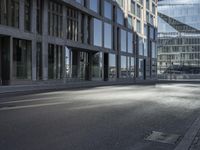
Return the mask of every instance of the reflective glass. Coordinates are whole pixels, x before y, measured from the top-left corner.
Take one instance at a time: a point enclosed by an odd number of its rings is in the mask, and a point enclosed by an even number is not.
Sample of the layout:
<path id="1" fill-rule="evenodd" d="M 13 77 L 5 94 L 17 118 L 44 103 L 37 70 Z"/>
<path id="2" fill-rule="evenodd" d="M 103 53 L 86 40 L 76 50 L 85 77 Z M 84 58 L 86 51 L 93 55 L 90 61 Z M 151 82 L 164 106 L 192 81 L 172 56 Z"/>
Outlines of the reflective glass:
<path id="1" fill-rule="evenodd" d="M 111 49 L 112 47 L 112 28 L 110 24 L 106 23 L 104 23 L 104 47 L 107 48 Z"/>
<path id="2" fill-rule="evenodd" d="M 93 25 L 94 29 L 94 35 L 93 33 L 94 41 L 94 45 L 97 46 L 102 46 L 102 21 L 98 20 L 99 19 L 94 19 L 94 27 Z"/>

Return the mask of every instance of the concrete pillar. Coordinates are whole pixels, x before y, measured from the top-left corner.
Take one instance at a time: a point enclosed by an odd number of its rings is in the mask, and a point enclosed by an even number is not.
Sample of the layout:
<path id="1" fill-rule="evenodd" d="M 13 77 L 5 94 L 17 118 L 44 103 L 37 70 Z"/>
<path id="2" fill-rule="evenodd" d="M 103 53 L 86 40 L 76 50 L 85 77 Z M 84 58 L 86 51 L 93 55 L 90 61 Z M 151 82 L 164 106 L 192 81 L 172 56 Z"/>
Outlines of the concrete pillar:
<path id="1" fill-rule="evenodd" d="M 88 37 L 89 39 L 88 35 L 89 31 L 88 33 L 88 27 L 87 29 L 88 23 L 88 16 L 86 15 L 84 15 L 84 19 L 83 23 L 84 27 L 84 34 L 83 32 L 84 36 L 83 34 L 84 38 L 84 41 L 83 41 L 86 45 L 88 42 Z"/>
<path id="2" fill-rule="evenodd" d="M 24 30 L 24 0 L 20 0 L 19 3 L 19 29 L 22 33 Z"/>
<path id="3" fill-rule="evenodd" d="M 36 58 L 37 44 L 36 39 L 32 40 L 32 80 L 35 81 L 36 81 Z"/>
<path id="4" fill-rule="evenodd" d="M 38 32 L 35 30 L 37 30 L 36 25 L 37 27 L 37 7 L 36 0 L 32 0 L 31 3 L 32 4 L 31 11 L 31 31 L 34 33 Z"/>
<path id="5" fill-rule="evenodd" d="M 42 61 L 43 65 L 43 80 L 47 80 L 48 78 L 48 39 L 47 41 L 48 33 L 48 0 L 44 0 L 43 17 L 43 24 L 42 29 L 43 33 L 42 42 L 43 40 L 42 46 L 42 50 L 43 54 L 42 59 L 43 63 Z"/>
<path id="6" fill-rule="evenodd" d="M 10 49 L 10 81 L 14 80 L 13 79 L 13 37 L 10 37 L 10 47 L 9 45 Z"/>

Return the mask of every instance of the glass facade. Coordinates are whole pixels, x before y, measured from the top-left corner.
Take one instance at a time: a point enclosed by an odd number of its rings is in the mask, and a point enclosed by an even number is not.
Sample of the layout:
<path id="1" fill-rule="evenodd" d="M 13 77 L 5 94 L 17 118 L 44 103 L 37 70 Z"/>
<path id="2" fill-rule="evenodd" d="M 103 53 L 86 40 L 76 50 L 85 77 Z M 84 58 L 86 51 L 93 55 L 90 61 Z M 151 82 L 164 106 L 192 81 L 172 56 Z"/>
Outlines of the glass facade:
<path id="1" fill-rule="evenodd" d="M 199 74 L 200 72 L 199 66 L 200 62 L 199 52 L 200 46 L 199 42 L 200 18 L 199 14 L 200 6 L 200 0 L 183 1 L 181 0 L 171 1 L 167 0 L 159 1 L 160 5 L 158 8 L 159 15 L 158 20 L 158 26 L 159 24 L 158 33 L 158 73 L 161 75 L 166 75 L 172 73 L 178 77 L 182 74 L 191 74 L 188 77 L 193 74 Z M 155 51 L 152 52 L 152 57 L 155 57 Z M 152 43 L 152 48 L 155 47 L 155 43 Z M 164 76 L 159 76 L 162 77 Z"/>
<path id="2" fill-rule="evenodd" d="M 144 60 L 147 59 L 150 66 L 155 58 L 156 61 L 156 18 L 157 6 L 156 1 L 149 0 L 149 10 L 145 9 L 146 5 L 145 1 L 141 0 L 69 0 L 69 2 L 52 0 L 0 0 L 0 42 L 3 43 L 5 38 L 7 42 L 6 44 L 7 54 L 5 55 L 10 56 L 8 65 L 10 68 L 7 74 L 12 85 L 12 76 L 16 82 L 28 82 L 44 80 L 55 80 L 66 79 L 66 81 L 73 80 L 117 80 L 121 78 L 126 79 L 136 79 L 139 71 L 137 61 L 140 59 Z M 151 25 L 145 20 L 147 12 L 149 17 L 149 22 L 152 22 L 151 17 L 155 23 Z M 0 48 L 0 54 L 3 54 L 2 50 Z M 149 72 L 153 72 L 151 69 Z"/>

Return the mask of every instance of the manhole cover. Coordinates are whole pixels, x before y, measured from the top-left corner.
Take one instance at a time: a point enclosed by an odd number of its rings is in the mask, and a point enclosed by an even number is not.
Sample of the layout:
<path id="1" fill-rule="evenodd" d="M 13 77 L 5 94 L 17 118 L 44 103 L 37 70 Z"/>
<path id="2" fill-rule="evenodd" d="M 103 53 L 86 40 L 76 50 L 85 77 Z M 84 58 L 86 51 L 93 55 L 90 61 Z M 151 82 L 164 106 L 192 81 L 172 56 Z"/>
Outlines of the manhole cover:
<path id="1" fill-rule="evenodd" d="M 158 142 L 170 144 L 176 144 L 180 139 L 180 135 L 172 134 L 168 134 L 160 132 L 152 131 L 152 133 L 146 138 L 145 139 L 145 140 Z"/>

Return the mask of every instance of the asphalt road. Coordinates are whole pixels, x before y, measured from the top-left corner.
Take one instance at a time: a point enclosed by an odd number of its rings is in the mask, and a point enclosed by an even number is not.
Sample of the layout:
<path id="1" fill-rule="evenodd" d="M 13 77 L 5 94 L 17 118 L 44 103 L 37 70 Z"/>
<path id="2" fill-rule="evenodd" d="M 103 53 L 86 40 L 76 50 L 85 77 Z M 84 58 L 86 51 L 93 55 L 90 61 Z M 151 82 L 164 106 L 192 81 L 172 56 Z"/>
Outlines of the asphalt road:
<path id="1" fill-rule="evenodd" d="M 161 84 L 153 86 L 136 86 L 131 85 L 121 86 L 113 86 L 99 87 L 87 89 L 80 89 L 68 91 L 60 91 L 44 93 L 38 93 L 27 95 L 13 95 L 0 98 L 0 150 L 173 150 L 177 144 L 168 144 L 159 142 L 144 140 L 153 131 L 162 132 L 168 134 L 174 134 L 178 135 L 182 138 L 195 120 L 200 114 L 200 84 Z"/>

